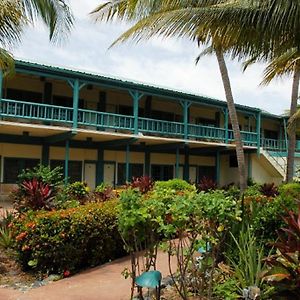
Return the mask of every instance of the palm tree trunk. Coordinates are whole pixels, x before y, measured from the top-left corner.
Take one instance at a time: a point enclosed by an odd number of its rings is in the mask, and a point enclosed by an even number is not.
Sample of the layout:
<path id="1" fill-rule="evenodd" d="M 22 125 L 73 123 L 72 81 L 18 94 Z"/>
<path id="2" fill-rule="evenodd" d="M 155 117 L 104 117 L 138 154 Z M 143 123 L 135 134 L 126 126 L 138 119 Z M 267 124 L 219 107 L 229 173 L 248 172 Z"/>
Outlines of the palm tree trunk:
<path id="1" fill-rule="evenodd" d="M 289 129 L 288 148 L 287 164 L 286 177 L 286 181 L 287 183 L 292 182 L 294 174 L 295 148 L 296 150 L 296 126 L 295 122 L 290 125 Z M 299 89 L 300 71 L 299 65 L 297 64 L 296 64 L 293 78 L 292 93 L 291 100 L 290 113 L 290 117 L 294 115 L 297 111 L 297 105 Z"/>
<path id="2" fill-rule="evenodd" d="M 230 81 L 227 68 L 222 50 L 217 47 L 215 50 L 224 87 L 227 103 L 229 115 L 231 122 L 235 141 L 236 147 L 236 154 L 238 163 L 239 179 L 241 193 L 245 190 L 247 186 L 246 176 L 245 161 L 245 157 L 244 153 L 243 144 L 240 131 L 238 119 L 233 97 Z"/>

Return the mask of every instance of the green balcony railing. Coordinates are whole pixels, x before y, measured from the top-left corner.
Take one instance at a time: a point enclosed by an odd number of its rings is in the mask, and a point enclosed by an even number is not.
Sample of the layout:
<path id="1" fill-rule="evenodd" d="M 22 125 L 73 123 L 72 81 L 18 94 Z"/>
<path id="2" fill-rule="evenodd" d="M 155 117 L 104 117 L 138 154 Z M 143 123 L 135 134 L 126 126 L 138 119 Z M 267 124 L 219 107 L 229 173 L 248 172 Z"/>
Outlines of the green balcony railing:
<path id="1" fill-rule="evenodd" d="M 255 132 L 240 131 L 242 139 L 244 144 L 248 146 L 257 146 L 257 133 Z M 234 139 L 234 137 L 233 130 L 229 130 L 229 141 L 233 141 Z"/>
<path id="2" fill-rule="evenodd" d="M 145 118 L 139 118 L 138 127 L 140 132 L 145 133 L 155 133 L 170 136 L 178 136 L 183 137 L 184 133 L 184 125 L 183 123 L 175 122 L 171 122 L 162 120 L 158 120 Z"/>
<path id="3" fill-rule="evenodd" d="M 109 128 L 117 130 L 119 129 L 122 130 L 126 130 L 133 131 L 134 129 L 134 117 L 132 116 L 125 116 L 125 115 L 109 113 L 101 112 L 90 111 L 90 110 L 79 109 L 78 114 L 78 125 L 93 126 L 99 128 Z"/>
<path id="4" fill-rule="evenodd" d="M 36 120 L 42 122 L 46 122 L 66 124 L 72 124 L 73 120 L 73 108 L 38 103 L 17 101 L 15 100 L 1 99 L 0 112 L 0 116 L 5 119 L 19 119 Z M 78 126 L 90 126 L 98 130 L 109 128 L 115 130 L 128 131 L 131 133 L 135 132 L 135 126 L 134 117 L 125 115 L 95 111 L 83 109 L 78 109 Z M 185 127 L 183 123 L 145 118 L 138 118 L 138 131 L 144 134 L 157 134 L 163 136 L 184 138 L 185 134 Z M 234 140 L 232 130 L 228 130 L 228 137 L 225 129 L 216 127 L 192 124 L 188 124 L 187 129 L 187 136 L 191 139 L 195 139 L 219 142 L 225 143 L 227 137 L 230 142 Z M 261 138 L 261 147 L 271 151 L 286 151 L 286 144 L 285 140 Z M 240 131 L 245 145 L 250 146 L 257 146 L 257 132 Z M 300 153 L 300 140 L 297 140 L 296 150 Z"/>
<path id="5" fill-rule="evenodd" d="M 188 127 L 188 133 L 189 137 L 196 138 L 202 138 L 206 139 L 219 141 L 224 142 L 225 140 L 225 129 L 221 128 L 214 127 L 210 126 L 199 125 L 189 124 Z"/>
<path id="6" fill-rule="evenodd" d="M 8 117 L 43 121 L 59 122 L 66 123 L 72 123 L 73 119 L 73 109 L 71 108 L 56 106 L 52 105 L 40 104 L 28 102 L 22 102 L 13 100 L 3 99 L 1 101 L 1 108 L 0 112 L 2 117 Z"/>

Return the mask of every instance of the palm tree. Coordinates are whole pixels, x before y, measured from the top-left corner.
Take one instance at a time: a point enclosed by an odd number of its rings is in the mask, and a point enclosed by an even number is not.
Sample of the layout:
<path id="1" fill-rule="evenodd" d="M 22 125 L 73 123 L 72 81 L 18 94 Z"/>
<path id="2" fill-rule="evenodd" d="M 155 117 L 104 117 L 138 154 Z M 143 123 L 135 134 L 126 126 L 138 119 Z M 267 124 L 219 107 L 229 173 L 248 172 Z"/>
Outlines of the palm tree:
<path id="1" fill-rule="evenodd" d="M 222 43 L 219 43 L 219 36 L 212 30 L 203 23 L 197 24 L 198 20 L 196 11 L 204 11 L 212 7 L 222 4 L 227 1 L 221 0 L 214 0 L 186 1 L 163 0 L 159 1 L 152 0 L 146 2 L 142 1 L 130 0 L 126 1 L 122 0 L 116 0 L 105 3 L 94 10 L 97 20 L 112 20 L 116 17 L 121 20 L 136 21 L 136 24 L 121 36 L 115 43 L 127 40 L 128 38 L 132 38 L 138 41 L 142 38 L 149 38 L 157 34 L 168 37 L 171 36 L 188 37 L 192 40 L 202 44 L 212 43 L 212 48 L 217 58 L 222 79 L 226 97 L 229 115 L 231 121 L 236 147 L 236 152 L 238 164 L 240 188 L 242 193 L 246 189 L 247 185 L 246 177 L 245 158 L 243 146 L 236 109 L 227 68 L 224 57 Z"/>
<path id="2" fill-rule="evenodd" d="M 22 31 L 26 25 L 34 23 L 37 19 L 41 19 L 49 29 L 49 39 L 54 42 L 58 42 L 64 39 L 71 29 L 73 24 L 73 17 L 68 6 L 66 4 L 64 0 L 17 0 L 19 1 L 2 0 L 0 8 L 0 69 L 5 70 L 13 66 L 13 59 L 8 50 L 20 42 Z"/>

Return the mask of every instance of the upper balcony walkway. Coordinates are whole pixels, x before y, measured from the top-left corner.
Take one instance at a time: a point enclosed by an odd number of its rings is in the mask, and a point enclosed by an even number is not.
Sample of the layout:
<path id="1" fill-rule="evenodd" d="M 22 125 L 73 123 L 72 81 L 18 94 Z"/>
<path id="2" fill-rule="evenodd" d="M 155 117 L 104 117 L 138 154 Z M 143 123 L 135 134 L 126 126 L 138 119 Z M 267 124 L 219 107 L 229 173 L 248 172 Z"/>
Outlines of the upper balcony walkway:
<path id="1" fill-rule="evenodd" d="M 122 133 L 135 133 L 147 135 L 176 138 L 187 140 L 196 140 L 226 144 L 230 144 L 233 140 L 233 131 L 227 128 L 223 128 L 179 122 L 175 122 L 139 117 L 136 119 L 132 116 L 82 109 L 78 109 L 76 121 L 78 127 L 86 128 L 98 131 L 111 130 Z M 67 127 L 73 127 L 76 113 L 73 108 L 29 102 L 23 102 L 14 100 L 2 99 L 0 109 L 0 117 L 5 120 L 11 120 L 16 121 L 21 119 L 28 120 L 29 123 L 37 121 L 43 124 L 53 125 L 55 124 Z M 245 146 L 260 147 L 270 150 L 286 151 L 286 142 L 282 140 L 268 139 L 261 139 L 256 132 L 241 131 L 242 136 Z M 300 140 L 297 143 L 297 151 L 300 151 Z"/>

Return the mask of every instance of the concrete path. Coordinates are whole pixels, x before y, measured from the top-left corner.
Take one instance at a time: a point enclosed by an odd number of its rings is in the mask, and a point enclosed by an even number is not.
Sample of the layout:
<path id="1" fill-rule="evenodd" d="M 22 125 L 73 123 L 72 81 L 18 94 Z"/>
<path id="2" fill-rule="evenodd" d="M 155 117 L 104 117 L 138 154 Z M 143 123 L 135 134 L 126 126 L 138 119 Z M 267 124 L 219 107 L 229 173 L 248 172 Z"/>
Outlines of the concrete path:
<path id="1" fill-rule="evenodd" d="M 25 292 L 21 292 L 9 289 L 0 288 L 0 300 L 128 300 L 130 297 L 130 289 L 131 285 L 130 279 L 125 280 L 121 273 L 126 267 L 130 269 L 130 261 L 129 256 L 86 271 L 72 277 L 55 282 L 48 285 Z M 164 277 L 169 275 L 167 255 L 159 251 L 158 258 L 158 270 L 161 271 Z"/>

